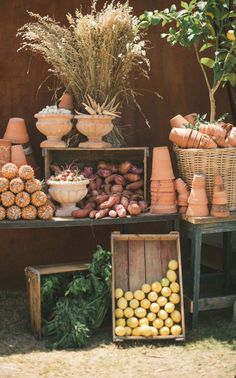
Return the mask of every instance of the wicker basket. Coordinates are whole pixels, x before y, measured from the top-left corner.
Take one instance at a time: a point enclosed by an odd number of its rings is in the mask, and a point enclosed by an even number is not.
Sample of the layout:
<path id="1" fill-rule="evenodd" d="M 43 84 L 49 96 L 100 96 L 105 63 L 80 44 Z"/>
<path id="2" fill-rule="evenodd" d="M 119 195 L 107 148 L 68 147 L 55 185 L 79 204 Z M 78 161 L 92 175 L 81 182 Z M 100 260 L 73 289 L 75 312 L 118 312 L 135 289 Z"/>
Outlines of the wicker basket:
<path id="1" fill-rule="evenodd" d="M 196 149 L 185 149 L 174 146 L 174 150 L 176 154 L 178 171 L 179 176 L 185 181 L 190 189 L 191 187 L 192 179 L 194 174 L 205 174 L 206 178 L 206 189 L 209 202 L 210 204 L 211 202 L 214 180 L 215 175 L 221 175 L 224 183 L 225 189 L 227 193 L 230 210 L 236 210 L 236 148 Z"/>

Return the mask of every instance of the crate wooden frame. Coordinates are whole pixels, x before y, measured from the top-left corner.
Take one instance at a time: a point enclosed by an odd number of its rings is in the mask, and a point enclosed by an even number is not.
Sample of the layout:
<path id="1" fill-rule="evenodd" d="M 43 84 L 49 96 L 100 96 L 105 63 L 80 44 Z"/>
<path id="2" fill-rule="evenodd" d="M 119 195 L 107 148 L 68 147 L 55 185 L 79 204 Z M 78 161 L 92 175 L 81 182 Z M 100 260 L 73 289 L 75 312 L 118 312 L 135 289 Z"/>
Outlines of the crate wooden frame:
<path id="1" fill-rule="evenodd" d="M 112 324 L 113 342 L 119 342 L 133 340 L 157 341 L 160 340 L 171 340 L 183 341 L 185 337 L 184 303 L 182 270 L 180 244 L 179 237 L 179 233 L 174 231 L 167 234 L 121 234 L 118 232 L 112 232 L 111 237 L 112 265 Z M 175 258 L 178 262 L 178 281 L 180 285 L 180 297 L 181 299 L 179 308 L 182 318 L 181 322 L 182 334 L 178 336 L 173 335 L 148 337 L 138 336 L 128 336 L 120 337 L 115 334 L 115 289 L 120 286 L 124 291 L 129 290 L 133 291 L 140 288 L 144 282 L 150 283 L 161 279 L 168 269 L 167 266 L 169 260 Z"/>
<path id="2" fill-rule="evenodd" d="M 70 263 L 34 266 L 29 266 L 25 268 L 25 273 L 27 282 L 28 304 L 29 318 L 34 336 L 38 339 L 40 339 L 42 335 L 41 332 L 41 321 L 42 323 L 41 314 L 41 276 L 62 273 L 70 272 L 87 271 L 89 264 L 85 263 L 73 262 L 75 263 Z"/>
<path id="3" fill-rule="evenodd" d="M 224 186 L 227 194 L 230 210 L 236 210 L 236 148 L 226 148 L 204 149 L 194 149 L 190 148 L 186 149 L 174 146 L 174 150 L 176 155 L 178 172 L 180 177 L 186 182 L 190 190 L 191 189 L 192 179 L 194 174 L 205 174 L 206 178 L 206 190 L 209 202 L 211 204 L 214 180 L 215 175 L 222 175 Z"/>
<path id="4" fill-rule="evenodd" d="M 149 155 L 149 147 L 140 147 L 118 148 L 95 149 L 75 148 L 63 148 L 44 148 L 43 150 L 45 174 L 45 181 L 49 178 L 51 174 L 50 169 L 50 164 L 54 162 L 59 163 L 63 163 L 72 162 L 74 159 L 80 163 L 90 163 L 94 164 L 100 160 L 104 160 L 108 162 L 117 163 L 127 160 L 141 163 L 143 166 L 144 194 L 144 198 L 147 199 L 147 162 Z"/>

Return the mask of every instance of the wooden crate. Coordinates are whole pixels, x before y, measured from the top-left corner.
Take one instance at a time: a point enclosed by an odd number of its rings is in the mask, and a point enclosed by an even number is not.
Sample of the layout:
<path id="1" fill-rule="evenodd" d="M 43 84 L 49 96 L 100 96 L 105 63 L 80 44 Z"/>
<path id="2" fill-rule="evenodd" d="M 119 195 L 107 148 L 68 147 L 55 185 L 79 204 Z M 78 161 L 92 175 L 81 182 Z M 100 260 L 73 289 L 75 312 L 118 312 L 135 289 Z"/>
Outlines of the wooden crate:
<path id="1" fill-rule="evenodd" d="M 45 275 L 70 272 L 85 271 L 88 269 L 88 264 L 84 263 L 70 263 L 66 264 L 47 265 L 37 266 L 29 266 L 25 268 L 25 273 L 27 281 L 27 285 L 29 308 L 29 317 L 32 329 L 35 337 L 37 338 L 41 338 L 41 321 L 42 323 L 41 314 L 41 276 Z"/>
<path id="2" fill-rule="evenodd" d="M 135 147 L 131 148 L 117 148 L 95 149 L 71 148 L 47 148 L 43 149 L 43 153 L 45 161 L 45 179 L 47 180 L 52 173 L 50 170 L 50 165 L 53 163 L 60 163 L 58 164 L 70 163 L 74 161 L 78 162 L 81 168 L 85 165 L 90 165 L 95 167 L 99 160 L 103 160 L 107 162 L 115 163 L 119 164 L 120 162 L 128 160 L 135 164 L 137 164 L 144 169 L 143 180 L 144 178 L 144 194 L 145 200 L 147 193 L 147 159 L 149 155 L 149 151 L 148 147 Z"/>
<path id="3" fill-rule="evenodd" d="M 113 232 L 111 237 L 112 259 L 113 278 L 112 285 L 112 311 L 113 333 L 113 341 L 118 342 L 126 340 L 138 339 L 153 340 L 168 339 L 185 340 L 184 306 L 183 299 L 182 271 L 179 237 L 179 232 L 171 232 L 170 234 L 158 235 L 123 235 L 118 232 Z M 182 334 L 178 336 L 173 335 L 149 337 L 137 336 L 132 336 L 118 337 L 115 333 L 115 289 L 120 288 L 124 291 L 134 291 L 141 288 L 144 283 L 151 283 L 155 281 L 159 281 L 164 276 L 168 269 L 168 262 L 172 259 L 177 259 L 179 267 L 177 271 L 178 279 L 180 286 L 180 292 L 181 302 L 175 307 L 181 312 L 182 318 L 181 322 Z"/>

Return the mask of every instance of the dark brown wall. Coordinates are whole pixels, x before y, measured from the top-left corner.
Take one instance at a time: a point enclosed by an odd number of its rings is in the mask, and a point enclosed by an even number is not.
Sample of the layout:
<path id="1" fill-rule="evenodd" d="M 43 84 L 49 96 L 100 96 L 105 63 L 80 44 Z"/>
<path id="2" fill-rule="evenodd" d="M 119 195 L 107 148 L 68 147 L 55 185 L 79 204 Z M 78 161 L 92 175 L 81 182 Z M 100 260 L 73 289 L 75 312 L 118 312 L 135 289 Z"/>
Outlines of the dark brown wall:
<path id="1" fill-rule="evenodd" d="M 147 34 L 151 42 L 148 54 L 151 62 L 150 82 L 142 80 L 137 83 L 137 87 L 144 90 L 140 102 L 143 110 L 151 125 L 151 129 L 148 129 L 141 115 L 133 106 L 124 109 L 123 118 L 128 145 L 133 146 L 159 146 L 168 144 L 169 124 L 169 119 L 179 113 L 184 115 L 191 112 L 209 113 L 209 107 L 206 87 L 192 51 L 167 45 L 166 41 L 160 38 L 160 28 L 154 28 Z M 72 0 L 1 0 L 0 25 L 0 138 L 3 135 L 9 118 L 18 116 L 25 118 L 33 149 L 38 163 L 43 166 L 39 144 L 43 138 L 35 128 L 34 114 L 46 105 L 50 104 L 53 92 L 48 89 L 49 83 L 53 89 L 53 81 L 42 84 L 48 74 L 46 65 L 40 57 L 32 57 L 30 53 L 17 51 L 20 45 L 20 39 L 16 37 L 17 29 L 29 20 L 26 9 L 43 15 L 47 14 L 64 23 L 67 11 L 73 13 L 76 7 L 82 5 L 84 9 L 88 9 L 90 1 Z M 87 259 L 91 256 L 91 250 L 97 242 L 109 248 L 109 234 L 112 229 L 103 229 L 92 233 L 91 229 L 81 229 L 64 230 L 36 230 L 0 231 L 1 241 L 0 264 L 0 287 L 19 284 L 23 279 L 23 269 L 25 265 L 59 262 L 78 259 L 83 257 Z M 163 7 L 163 1 L 151 0 L 133 1 L 129 3 L 134 6 L 135 12 L 138 16 L 146 9 L 152 10 L 156 7 Z M 231 111 L 227 93 L 225 89 L 219 93 L 217 99 L 218 115 Z M 163 100 L 158 100 L 152 95 L 151 91 L 157 91 L 163 96 Z M 147 231 L 155 232 L 163 229 L 153 227 Z M 170 0 L 165 0 L 165 7 L 171 4 Z M 105 1 L 99 1 L 100 6 Z"/>

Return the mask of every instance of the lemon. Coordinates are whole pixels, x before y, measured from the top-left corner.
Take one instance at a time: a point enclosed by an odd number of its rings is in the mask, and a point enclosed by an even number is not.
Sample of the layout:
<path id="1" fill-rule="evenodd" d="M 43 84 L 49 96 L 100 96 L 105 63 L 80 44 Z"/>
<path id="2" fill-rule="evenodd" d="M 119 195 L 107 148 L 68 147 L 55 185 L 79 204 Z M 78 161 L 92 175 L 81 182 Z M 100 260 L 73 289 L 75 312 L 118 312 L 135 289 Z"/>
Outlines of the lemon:
<path id="1" fill-rule="evenodd" d="M 134 327 L 136 328 L 132 329 L 132 336 L 140 336 L 140 327 Z"/>
<path id="2" fill-rule="evenodd" d="M 117 303 L 117 307 L 123 310 L 128 306 L 128 302 L 127 299 L 126 299 L 123 297 L 122 297 L 118 299 Z"/>
<path id="3" fill-rule="evenodd" d="M 129 326 L 131 328 L 136 328 L 138 325 L 138 319 L 136 317 L 132 317 L 128 319 L 127 320 L 127 326 Z"/>
<path id="4" fill-rule="evenodd" d="M 145 295 L 143 291 L 141 290 L 136 290 L 134 293 L 134 298 L 140 301 L 145 298 Z"/>
<path id="5" fill-rule="evenodd" d="M 133 299 L 129 302 L 129 306 L 133 309 L 137 308 L 139 305 L 139 301 L 138 300 L 134 298 L 135 299 Z"/>
<path id="6" fill-rule="evenodd" d="M 144 293 L 149 293 L 151 290 L 151 286 L 150 285 L 145 283 L 146 284 L 143 284 L 141 288 Z"/>
<path id="7" fill-rule="evenodd" d="M 158 281 L 154 282 L 153 282 L 151 286 L 151 290 L 158 293 L 161 291 L 162 287 L 161 283 Z"/>
<path id="8" fill-rule="evenodd" d="M 126 293 L 125 291 L 124 297 L 129 301 L 133 299 L 133 292 L 129 291 L 127 291 Z"/>
<path id="9" fill-rule="evenodd" d="M 140 335 L 143 336 L 147 337 L 152 336 L 152 331 L 151 329 L 148 325 L 144 325 L 140 327 Z"/>
<path id="10" fill-rule="evenodd" d="M 161 307 L 165 306 L 165 305 L 168 301 L 166 297 L 162 296 L 161 296 L 157 298 L 157 304 Z"/>
<path id="11" fill-rule="evenodd" d="M 162 328 L 164 324 L 163 320 L 159 318 L 156 318 L 153 322 L 153 326 L 158 329 Z"/>
<path id="12" fill-rule="evenodd" d="M 116 326 L 120 326 L 125 327 L 126 323 L 125 319 L 121 318 L 120 318 L 116 320 L 115 323 Z"/>
<path id="13" fill-rule="evenodd" d="M 175 305 L 171 302 L 167 302 L 164 308 L 167 313 L 172 313 L 175 309 Z"/>
<path id="14" fill-rule="evenodd" d="M 169 286 L 170 282 L 169 282 L 168 278 L 165 277 L 161 279 L 161 283 L 162 287 L 166 287 Z"/>
<path id="15" fill-rule="evenodd" d="M 156 292 L 152 291 L 148 294 L 148 298 L 150 302 L 155 302 L 157 300 L 158 296 Z"/>
<path id="16" fill-rule="evenodd" d="M 119 308 L 118 307 L 115 311 L 115 317 L 118 318 L 123 318 L 124 314 L 123 310 Z"/>
<path id="17" fill-rule="evenodd" d="M 123 295 L 123 290 L 121 288 L 117 288 L 116 290 L 115 288 L 115 298 L 118 299 L 122 297 Z"/>
<path id="18" fill-rule="evenodd" d="M 171 289 L 168 287 L 163 287 L 161 291 L 161 294 L 165 297 L 169 297 L 171 294 Z"/>
<path id="19" fill-rule="evenodd" d="M 141 318 L 146 317 L 146 309 L 142 308 L 143 307 L 139 307 L 135 309 L 134 312 L 136 317 Z"/>
<path id="20" fill-rule="evenodd" d="M 154 313 L 157 313 L 160 309 L 160 307 L 158 303 L 153 302 L 150 307 L 150 311 Z"/>
<path id="21" fill-rule="evenodd" d="M 169 328 L 173 326 L 174 322 L 173 322 L 172 318 L 168 317 L 165 321 L 165 323 L 164 321 L 165 326 L 169 327 Z"/>
<path id="22" fill-rule="evenodd" d="M 118 336 L 122 336 L 120 337 L 125 336 L 125 334 L 126 332 L 124 327 L 122 326 L 117 326 L 115 329 L 115 334 Z"/>
<path id="23" fill-rule="evenodd" d="M 166 336 L 170 334 L 170 329 L 167 327 L 166 326 L 162 327 L 159 331 L 159 334 L 162 336 Z"/>
<path id="24" fill-rule="evenodd" d="M 124 311 L 124 315 L 126 318 L 130 318 L 130 317 L 134 316 L 134 311 L 131 307 L 127 307 Z"/>
<path id="25" fill-rule="evenodd" d="M 153 322 L 155 320 L 156 316 L 156 314 L 152 312 L 149 312 L 147 315 L 147 319 L 151 322 Z"/>
<path id="26" fill-rule="evenodd" d="M 233 41 L 235 41 L 236 39 L 236 37 L 234 33 L 234 30 L 228 30 L 227 34 L 226 35 L 228 40 Z"/>
<path id="27" fill-rule="evenodd" d="M 150 326 L 151 332 L 152 332 L 152 336 L 157 336 L 158 334 L 158 329 L 152 326 Z"/>
<path id="28" fill-rule="evenodd" d="M 146 299 L 143 299 L 140 303 L 141 307 L 145 309 L 148 309 L 149 308 L 151 304 L 149 300 L 145 298 Z"/>
<path id="29" fill-rule="evenodd" d="M 182 317 L 181 318 L 181 314 L 180 311 L 176 310 L 175 310 L 171 313 L 171 317 L 175 323 L 179 323 L 180 322 Z"/>
<path id="30" fill-rule="evenodd" d="M 132 332 L 132 329 L 129 327 L 128 326 L 124 327 L 125 329 L 125 336 L 130 336 Z"/>
<path id="31" fill-rule="evenodd" d="M 168 268 L 171 270 L 176 270 L 178 267 L 178 262 L 177 261 L 173 259 L 174 260 L 170 260 L 168 264 Z"/>
<path id="32" fill-rule="evenodd" d="M 148 321 L 147 317 L 146 317 L 139 319 L 139 326 L 145 325 L 149 325 L 149 319 Z"/>
<path id="33" fill-rule="evenodd" d="M 173 304 L 177 304 L 180 303 L 180 295 L 176 293 L 172 293 L 169 298 L 169 301 L 173 303 Z"/>
<path id="34" fill-rule="evenodd" d="M 170 284 L 170 288 L 173 293 L 178 293 L 180 291 L 180 287 L 178 283 L 177 282 L 173 282 Z"/>
<path id="35" fill-rule="evenodd" d="M 158 313 L 159 314 L 157 314 L 159 318 L 164 320 L 168 318 L 168 314 L 165 310 L 161 309 Z"/>
<path id="36" fill-rule="evenodd" d="M 166 275 L 170 282 L 175 282 L 177 279 L 177 275 L 175 271 L 173 270 L 168 270 L 166 274 Z"/>
<path id="37" fill-rule="evenodd" d="M 171 329 L 171 333 L 172 335 L 176 335 L 176 336 L 181 334 L 182 332 L 182 328 L 178 325 L 176 324 L 172 326 Z"/>

